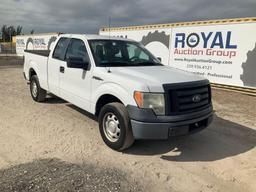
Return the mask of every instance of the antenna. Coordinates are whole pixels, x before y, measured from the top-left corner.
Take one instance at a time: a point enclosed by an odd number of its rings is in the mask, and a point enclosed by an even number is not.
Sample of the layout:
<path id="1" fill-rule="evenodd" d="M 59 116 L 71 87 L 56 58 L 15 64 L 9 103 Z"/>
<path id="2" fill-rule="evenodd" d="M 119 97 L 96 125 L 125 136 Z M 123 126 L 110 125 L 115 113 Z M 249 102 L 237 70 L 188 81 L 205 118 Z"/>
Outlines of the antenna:
<path id="1" fill-rule="evenodd" d="M 110 34 L 111 20 L 111 16 L 109 16 L 109 29 L 108 27 L 109 35 L 109 41 L 110 39 Z M 107 72 L 110 73 L 111 73 L 110 66 L 107 68 Z"/>
<path id="2" fill-rule="evenodd" d="M 109 16 L 109 24 L 108 22 L 109 26 L 109 31 L 108 29 L 109 33 L 109 40 L 110 38 L 110 33 L 111 21 L 111 16 Z"/>

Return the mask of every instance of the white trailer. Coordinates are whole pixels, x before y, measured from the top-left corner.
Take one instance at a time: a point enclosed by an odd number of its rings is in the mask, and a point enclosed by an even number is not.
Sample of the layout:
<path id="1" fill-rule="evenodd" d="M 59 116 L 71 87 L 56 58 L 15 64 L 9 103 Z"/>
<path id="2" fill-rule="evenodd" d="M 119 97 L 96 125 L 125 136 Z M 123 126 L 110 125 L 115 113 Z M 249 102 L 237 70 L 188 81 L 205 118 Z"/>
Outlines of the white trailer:
<path id="1" fill-rule="evenodd" d="M 23 56 L 24 54 L 24 50 L 50 50 L 51 48 L 52 43 L 55 41 L 60 33 L 44 33 L 40 34 L 36 34 L 24 35 L 16 36 L 16 54 L 19 56 Z"/>
<path id="2" fill-rule="evenodd" d="M 213 83 L 243 87 L 256 88 L 256 18 L 242 18 L 238 19 L 234 19 L 216 20 L 189 22 L 151 25 L 125 27 L 105 28 L 100 29 L 100 35 L 105 35 L 122 37 L 132 39 L 139 41 L 157 57 L 161 58 L 163 64 L 194 73 L 206 77 Z"/>

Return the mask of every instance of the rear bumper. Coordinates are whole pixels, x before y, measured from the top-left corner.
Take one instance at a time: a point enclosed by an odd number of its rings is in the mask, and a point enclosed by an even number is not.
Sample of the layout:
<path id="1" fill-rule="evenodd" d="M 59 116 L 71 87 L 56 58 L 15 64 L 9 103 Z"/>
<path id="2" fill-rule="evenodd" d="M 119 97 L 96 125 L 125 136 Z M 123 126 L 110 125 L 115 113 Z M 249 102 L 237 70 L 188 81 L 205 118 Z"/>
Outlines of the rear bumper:
<path id="1" fill-rule="evenodd" d="M 167 139 L 173 136 L 180 136 L 195 133 L 202 130 L 208 126 L 212 122 L 213 116 L 213 110 L 212 106 L 211 106 L 204 110 L 188 114 L 183 115 L 171 116 L 156 116 L 151 109 L 140 109 L 134 106 L 127 106 L 127 107 L 131 121 L 133 135 L 135 139 Z"/>

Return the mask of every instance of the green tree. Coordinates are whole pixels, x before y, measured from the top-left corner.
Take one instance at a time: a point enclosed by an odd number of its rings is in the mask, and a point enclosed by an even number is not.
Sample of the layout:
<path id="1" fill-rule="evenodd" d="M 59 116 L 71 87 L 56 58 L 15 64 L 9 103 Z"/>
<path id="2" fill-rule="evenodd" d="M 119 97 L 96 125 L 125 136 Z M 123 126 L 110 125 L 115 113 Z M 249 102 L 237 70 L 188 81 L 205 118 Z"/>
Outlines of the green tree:
<path id="1" fill-rule="evenodd" d="M 10 26 L 4 25 L 1 28 L 2 37 L 2 41 L 7 42 L 8 42 L 12 41 L 12 37 L 17 35 L 21 35 L 22 33 L 22 26 L 19 25 L 15 28 L 14 26 Z"/>
<path id="2" fill-rule="evenodd" d="M 7 30 L 7 25 L 3 25 L 1 28 L 2 37 L 2 41 L 6 41 L 8 37 Z"/>
<path id="3" fill-rule="evenodd" d="M 23 27 L 19 25 L 18 25 L 16 29 L 16 35 L 21 35 L 22 31 L 22 29 Z"/>

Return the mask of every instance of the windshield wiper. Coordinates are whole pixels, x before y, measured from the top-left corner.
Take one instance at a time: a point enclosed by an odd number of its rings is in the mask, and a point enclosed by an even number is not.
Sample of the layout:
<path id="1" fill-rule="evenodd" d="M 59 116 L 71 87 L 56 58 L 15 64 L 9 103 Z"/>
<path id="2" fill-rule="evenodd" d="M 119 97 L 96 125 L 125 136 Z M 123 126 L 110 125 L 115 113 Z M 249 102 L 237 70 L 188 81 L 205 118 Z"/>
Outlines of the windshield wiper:
<path id="1" fill-rule="evenodd" d="M 139 62 L 134 64 L 134 65 L 138 65 L 147 66 L 148 65 L 149 66 L 153 66 L 151 65 L 156 66 L 161 66 L 164 64 L 154 62 L 146 61 L 142 62 Z"/>
<path id="2" fill-rule="evenodd" d="M 105 67 L 129 67 L 133 66 L 131 67 L 142 66 L 161 66 L 164 64 L 158 63 L 147 61 L 135 63 L 133 63 L 122 61 L 117 61 L 115 62 L 108 62 L 100 63 L 99 67 L 100 66 Z"/>
<path id="3" fill-rule="evenodd" d="M 100 67 L 101 66 L 107 67 L 105 66 L 109 67 L 108 66 L 114 67 L 117 66 L 124 66 L 133 65 L 131 63 L 123 61 L 119 61 L 121 62 L 108 62 L 100 63 Z"/>

